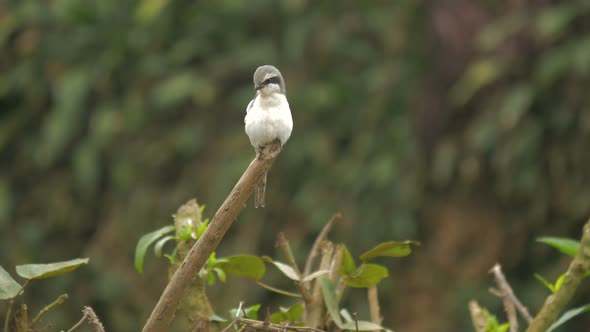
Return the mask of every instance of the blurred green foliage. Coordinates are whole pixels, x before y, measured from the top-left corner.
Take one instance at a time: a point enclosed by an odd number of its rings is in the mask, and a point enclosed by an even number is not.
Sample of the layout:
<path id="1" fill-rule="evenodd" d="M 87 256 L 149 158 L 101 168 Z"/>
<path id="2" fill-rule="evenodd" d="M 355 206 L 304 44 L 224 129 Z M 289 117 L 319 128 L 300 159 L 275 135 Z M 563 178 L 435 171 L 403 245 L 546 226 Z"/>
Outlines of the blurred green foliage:
<path id="1" fill-rule="evenodd" d="M 251 76 L 258 64 L 275 64 L 284 74 L 295 124 L 292 137 L 269 175 L 269 208 L 255 211 L 249 206 L 222 247 L 223 254 L 270 254 L 277 230 L 286 230 L 292 243 L 309 246 L 314 235 L 333 212 L 341 210 L 346 218 L 335 235 L 354 251 L 390 239 L 418 239 L 424 244 L 402 269 L 392 269 L 392 298 L 383 300 L 385 325 L 408 331 L 469 330 L 465 298 L 478 291 L 492 263 L 504 259 L 509 277 L 513 267 L 515 283 L 534 304 L 544 292 L 530 277 L 535 270 L 545 274 L 561 270 L 560 260 L 528 245 L 536 235 L 577 235 L 582 221 L 590 215 L 590 98 L 587 93 L 590 75 L 590 8 L 587 1 L 544 3 L 469 1 L 342 1 L 337 4 L 303 0 L 221 1 L 7 0 L 0 3 L 0 264 L 5 266 L 56 260 L 79 255 L 93 258 L 82 279 L 64 278 L 50 288 L 30 288 L 35 302 L 53 298 L 66 288 L 73 298 L 52 321 L 62 327 L 78 319 L 79 305 L 92 305 L 110 331 L 136 331 L 150 311 L 167 277 L 149 262 L 141 280 L 133 271 L 133 249 L 140 235 L 167 223 L 170 213 L 192 196 L 216 210 L 254 154 L 243 131 L 244 109 L 253 94 Z M 227 298 L 227 308 L 236 307 L 235 298 L 271 304 L 264 295 L 243 287 L 216 291 Z M 433 323 L 420 321 L 426 311 Z"/>

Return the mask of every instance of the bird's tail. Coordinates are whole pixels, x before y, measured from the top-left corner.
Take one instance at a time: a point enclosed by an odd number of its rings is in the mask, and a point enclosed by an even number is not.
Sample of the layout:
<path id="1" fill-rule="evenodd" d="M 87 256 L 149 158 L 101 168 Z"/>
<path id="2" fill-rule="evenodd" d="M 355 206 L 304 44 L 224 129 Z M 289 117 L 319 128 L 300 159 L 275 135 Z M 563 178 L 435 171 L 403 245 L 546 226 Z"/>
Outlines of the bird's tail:
<path id="1" fill-rule="evenodd" d="M 266 171 L 260 180 L 259 180 L 255 193 L 255 206 L 256 208 L 260 207 L 264 208 L 265 206 L 265 193 L 266 187 L 267 173 Z"/>

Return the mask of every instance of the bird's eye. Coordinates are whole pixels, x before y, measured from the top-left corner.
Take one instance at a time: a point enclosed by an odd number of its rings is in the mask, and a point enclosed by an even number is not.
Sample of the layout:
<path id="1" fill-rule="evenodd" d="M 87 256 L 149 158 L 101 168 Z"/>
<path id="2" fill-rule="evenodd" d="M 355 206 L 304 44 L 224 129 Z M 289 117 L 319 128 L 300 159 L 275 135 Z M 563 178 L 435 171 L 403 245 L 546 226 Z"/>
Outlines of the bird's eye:
<path id="1" fill-rule="evenodd" d="M 270 79 L 266 79 L 263 83 L 264 84 L 269 84 L 270 83 Z"/>

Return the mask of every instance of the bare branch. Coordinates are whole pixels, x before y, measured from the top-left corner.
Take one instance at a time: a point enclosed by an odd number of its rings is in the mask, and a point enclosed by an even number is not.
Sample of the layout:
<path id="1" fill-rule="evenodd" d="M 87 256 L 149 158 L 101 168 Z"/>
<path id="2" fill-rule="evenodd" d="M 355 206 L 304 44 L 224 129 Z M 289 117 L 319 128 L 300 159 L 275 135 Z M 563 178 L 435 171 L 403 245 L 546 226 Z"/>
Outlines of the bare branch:
<path id="1" fill-rule="evenodd" d="M 211 254 L 216 248 L 256 187 L 259 181 L 272 164 L 280 152 L 281 148 L 280 142 L 274 141 L 272 145 L 265 149 L 253 160 L 229 195 L 213 217 L 210 224 L 204 233 L 190 250 L 185 258 L 170 280 L 144 327 L 142 332 L 160 332 L 167 331 L 169 326 L 172 321 L 179 302 L 184 292 L 202 268 Z"/>
<path id="2" fill-rule="evenodd" d="M 378 298 L 378 294 L 376 285 L 374 285 L 368 288 L 368 299 L 371 318 L 372 322 L 378 325 L 381 325 L 383 318 L 380 313 L 380 308 Z"/>
<path id="3" fill-rule="evenodd" d="M 507 299 L 512 302 L 518 311 L 529 324 L 533 319 L 528 310 L 518 299 L 515 295 L 512 289 L 501 270 L 501 267 L 497 262 L 490 271 L 493 275 L 500 289 L 503 299 Z"/>
<path id="4" fill-rule="evenodd" d="M 237 319 L 238 323 L 244 324 L 248 326 L 249 328 L 258 330 L 278 332 L 292 331 L 303 332 L 326 332 L 323 330 L 317 329 L 312 327 L 300 326 L 294 326 L 278 324 L 269 323 L 269 322 L 250 319 L 241 317 Z"/>
<path id="5" fill-rule="evenodd" d="M 9 301 L 4 326 L 4 332 L 8 332 L 9 324 L 12 315 L 12 311 L 14 303 L 14 298 L 11 298 Z"/>
<path id="6" fill-rule="evenodd" d="M 63 304 L 68 298 L 68 294 L 62 294 L 55 300 L 42 309 L 34 318 L 31 323 L 31 326 L 35 325 L 44 314 L 45 314 L 54 307 L 58 305 Z"/>
<path id="7" fill-rule="evenodd" d="M 590 268 L 590 219 L 585 225 L 583 229 L 583 234 L 580 243 L 580 247 L 577 253 L 573 259 L 566 273 L 562 286 L 553 294 L 548 297 L 540 311 L 528 327 L 527 332 L 544 332 L 554 323 L 559 315 L 564 309 L 571 299 L 583 279 L 585 274 Z"/>
<path id="8" fill-rule="evenodd" d="M 324 227 L 320 233 L 317 237 L 307 259 L 303 273 L 305 277 L 310 274 L 312 269 L 312 266 L 316 257 L 318 254 L 320 247 L 320 245 L 330 231 L 338 220 L 342 219 L 342 214 L 339 212 L 332 216 L 332 217 Z"/>
<path id="9" fill-rule="evenodd" d="M 78 328 L 87 320 L 88 324 L 94 327 L 95 332 L 105 332 L 104 327 L 91 307 L 86 306 L 82 309 L 83 314 L 82 318 L 71 328 L 66 332 L 72 332 L 76 330 Z"/>

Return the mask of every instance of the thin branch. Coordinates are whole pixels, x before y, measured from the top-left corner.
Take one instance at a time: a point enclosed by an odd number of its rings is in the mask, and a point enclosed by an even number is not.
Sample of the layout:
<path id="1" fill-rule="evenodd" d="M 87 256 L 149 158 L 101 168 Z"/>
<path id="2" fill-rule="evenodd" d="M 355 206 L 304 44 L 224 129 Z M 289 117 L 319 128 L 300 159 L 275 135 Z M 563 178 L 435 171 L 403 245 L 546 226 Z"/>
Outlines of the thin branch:
<path id="1" fill-rule="evenodd" d="M 105 332 L 104 328 L 102 324 L 98 318 L 96 314 L 91 307 L 88 306 L 84 307 L 83 312 L 87 315 L 89 324 L 95 327 L 95 332 Z"/>
<path id="2" fill-rule="evenodd" d="M 179 267 L 174 273 L 144 327 L 142 332 L 162 332 L 167 330 L 174 317 L 179 302 L 186 289 L 202 268 L 211 254 L 217 247 L 227 231 L 234 221 L 264 174 L 270 167 L 282 149 L 279 141 L 275 141 L 267 148 L 263 149 L 251 163 L 214 216 L 210 224 L 204 233 L 193 246 Z"/>
<path id="3" fill-rule="evenodd" d="M 27 332 L 28 330 L 29 325 L 28 320 L 28 307 L 24 302 L 21 306 L 21 309 L 20 316 L 17 322 L 17 331 L 20 332 Z"/>
<path id="4" fill-rule="evenodd" d="M 540 311 L 528 327 L 527 332 L 544 332 L 555 322 L 559 315 L 564 309 L 574 295 L 581 282 L 584 278 L 585 274 L 590 268 L 590 219 L 583 228 L 583 233 L 580 243 L 580 247 L 577 253 L 574 257 L 566 273 L 562 286 L 553 294 L 548 297 Z"/>
<path id="5" fill-rule="evenodd" d="M 326 332 L 323 330 L 317 329 L 312 327 L 284 325 L 271 323 L 252 319 L 244 318 L 237 319 L 238 323 L 245 324 L 250 328 L 255 329 L 266 331 L 281 332 L 287 331 L 310 332 Z"/>
<path id="6" fill-rule="evenodd" d="M 492 288 L 488 290 L 494 295 L 502 299 L 505 311 L 507 315 L 510 326 L 510 332 L 518 332 L 518 328 L 519 326 L 516 308 L 514 304 L 505 294 L 505 293 L 497 289 Z"/>
<path id="7" fill-rule="evenodd" d="M 95 330 L 95 332 L 105 332 L 104 327 L 91 307 L 86 306 L 82 309 L 83 314 L 82 318 L 71 328 L 66 332 L 72 332 L 78 328 L 86 321 L 87 321 L 89 325 L 93 326 Z"/>
<path id="8" fill-rule="evenodd" d="M 297 293 L 291 292 L 274 287 L 264 283 L 260 281 L 256 281 L 257 284 L 263 288 L 273 292 L 287 296 L 298 298 L 302 299 L 302 295 Z"/>
<path id="9" fill-rule="evenodd" d="M 307 259 L 304 269 L 303 275 L 306 276 L 310 274 L 312 269 L 312 266 L 316 257 L 318 254 L 320 247 L 320 245 L 330 231 L 338 220 L 342 219 L 342 215 L 339 211 L 338 213 L 334 214 L 327 224 L 323 228 L 319 235 L 317 237 Z"/>
<path id="10" fill-rule="evenodd" d="M 66 332 L 72 332 L 74 331 L 81 326 L 86 321 L 87 317 L 85 314 L 84 314 L 80 320 Z"/>
<path id="11" fill-rule="evenodd" d="M 12 297 L 9 301 L 4 326 L 4 332 L 8 332 L 10 330 L 8 330 L 10 319 L 12 315 L 12 313 L 14 302 L 15 301 Z"/>
<path id="12" fill-rule="evenodd" d="M 277 237 L 277 246 L 281 251 L 287 260 L 288 264 L 292 267 L 299 276 L 300 279 L 302 279 L 301 272 L 296 261 L 291 248 L 289 242 L 286 238 L 283 232 L 280 232 Z"/>
<path id="13" fill-rule="evenodd" d="M 375 285 L 368 287 L 368 299 L 371 318 L 372 322 L 378 325 L 381 325 L 383 318 L 380 313 L 380 308 L 379 304 L 377 288 L 376 285 Z"/>
<path id="14" fill-rule="evenodd" d="M 512 302 L 518 311 L 529 324 L 530 324 L 533 319 L 527 308 L 520 302 L 514 293 L 512 289 L 501 270 L 501 267 L 497 262 L 489 272 L 493 274 L 497 284 L 498 285 L 503 296 L 505 298 Z"/>
<path id="15" fill-rule="evenodd" d="M 31 326 L 35 325 L 43 315 L 56 306 L 64 303 L 68 298 L 68 294 L 63 294 L 61 295 L 55 300 L 42 309 L 34 318 L 31 323 Z"/>
<path id="16" fill-rule="evenodd" d="M 222 332 L 226 332 L 230 331 L 233 326 L 237 323 L 237 318 L 235 319 L 222 330 Z"/>

